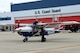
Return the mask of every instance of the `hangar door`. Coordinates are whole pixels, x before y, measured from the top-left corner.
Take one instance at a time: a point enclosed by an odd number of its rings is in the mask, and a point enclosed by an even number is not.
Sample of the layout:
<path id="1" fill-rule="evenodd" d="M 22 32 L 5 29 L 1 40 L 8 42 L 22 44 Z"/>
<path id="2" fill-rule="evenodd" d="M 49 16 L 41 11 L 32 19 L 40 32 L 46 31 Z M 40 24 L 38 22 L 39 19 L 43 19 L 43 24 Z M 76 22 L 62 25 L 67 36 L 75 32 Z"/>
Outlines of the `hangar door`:
<path id="1" fill-rule="evenodd" d="M 31 17 L 16 17 L 15 20 L 15 24 L 19 24 L 17 23 L 24 24 L 29 24 L 33 23 L 36 19 L 40 22 L 47 23 L 53 22 L 54 20 L 54 16 L 52 15 L 48 16 L 43 16 Z"/>
<path id="2" fill-rule="evenodd" d="M 61 16 L 63 17 L 59 17 L 59 21 L 63 22 L 64 21 L 75 21 L 80 22 L 80 16 Z"/>
<path id="3" fill-rule="evenodd" d="M 32 23 L 34 22 L 34 20 L 38 19 L 39 23 L 40 21 L 45 23 L 52 22 L 54 17 L 52 16 L 39 16 L 37 17 L 16 17 L 15 19 L 15 23 L 19 23 L 20 22 L 21 24 L 25 23 L 23 24 Z"/>

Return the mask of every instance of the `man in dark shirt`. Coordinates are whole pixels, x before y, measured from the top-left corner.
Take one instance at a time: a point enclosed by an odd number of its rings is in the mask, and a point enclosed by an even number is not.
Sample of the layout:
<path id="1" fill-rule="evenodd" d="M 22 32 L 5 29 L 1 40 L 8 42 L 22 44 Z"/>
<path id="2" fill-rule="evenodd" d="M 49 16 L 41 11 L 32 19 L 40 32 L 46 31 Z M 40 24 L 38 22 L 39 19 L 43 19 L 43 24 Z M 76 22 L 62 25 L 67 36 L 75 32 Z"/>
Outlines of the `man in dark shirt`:
<path id="1" fill-rule="evenodd" d="M 38 21 L 39 20 L 35 20 L 33 23 L 33 25 L 37 25 Z"/>
<path id="2" fill-rule="evenodd" d="M 36 31 L 37 33 L 37 26 L 38 20 L 35 20 L 33 23 L 33 28 L 32 33 L 33 35 Z"/>

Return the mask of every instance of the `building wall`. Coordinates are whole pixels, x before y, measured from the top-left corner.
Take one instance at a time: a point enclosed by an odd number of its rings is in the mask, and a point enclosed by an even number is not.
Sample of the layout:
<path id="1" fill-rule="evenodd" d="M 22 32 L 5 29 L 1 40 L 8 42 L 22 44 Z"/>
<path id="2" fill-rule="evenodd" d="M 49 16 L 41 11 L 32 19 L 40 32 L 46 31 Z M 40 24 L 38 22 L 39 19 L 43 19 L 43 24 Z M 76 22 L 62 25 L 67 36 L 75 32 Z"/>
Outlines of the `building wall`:
<path id="1" fill-rule="evenodd" d="M 47 15 L 43 16 L 33 17 L 24 17 L 18 18 L 18 16 L 15 20 L 15 23 L 19 23 L 20 21 L 20 24 L 27 24 L 35 22 L 33 21 L 37 19 L 38 19 L 39 23 L 40 21 L 43 22 L 48 23 L 58 21 L 58 22 L 69 21 L 76 21 L 80 22 L 80 13 L 70 13 L 72 14 L 67 15 L 69 14 L 63 14 L 53 15 L 49 15 L 45 16 Z"/>
<path id="2" fill-rule="evenodd" d="M 17 18 L 15 19 L 15 23 L 21 22 L 19 23 L 24 24 L 28 24 L 31 23 L 29 24 L 33 23 L 36 19 L 40 22 L 44 22 L 47 23 L 52 22 L 53 17 L 52 19 L 53 16 L 40 16 L 38 17 L 25 17 Z"/>
<path id="3" fill-rule="evenodd" d="M 66 21 L 76 21 L 80 22 L 80 0 L 68 0 L 70 1 L 66 0 L 59 0 L 61 1 L 57 0 L 53 1 L 55 0 L 44 0 L 42 1 L 33 2 L 29 3 L 15 4 L 11 4 L 11 12 L 8 12 L 0 13 L 0 18 L 11 17 L 11 20 L 3 21 L 0 20 L 0 25 L 7 25 L 9 27 L 8 30 L 10 27 L 10 30 L 13 30 L 14 26 L 12 25 L 19 23 L 19 21 L 21 25 L 22 24 L 33 23 L 35 19 L 37 19 L 41 22 L 49 23 L 50 22 L 61 21 L 59 22 Z"/>
<path id="4" fill-rule="evenodd" d="M 0 13 L 0 17 L 11 17 L 11 21 L 6 22 L 8 21 L 4 21 L 5 24 L 8 24 L 6 23 L 11 24 L 15 24 L 15 20 L 20 19 L 24 20 L 24 17 L 26 19 L 30 19 L 39 18 L 39 21 L 42 16 L 43 19 L 42 20 L 46 18 L 49 19 L 49 18 L 53 18 L 63 16 L 79 16 L 80 14 L 80 4 L 76 5 L 73 5 L 60 7 L 44 8 L 42 9 L 28 10 L 20 11 L 12 12 L 4 13 Z M 3 24 L 3 21 L 0 22 L 1 23 Z M 47 17 L 48 16 L 53 16 L 51 17 Z M 43 17 L 44 15 L 45 17 Z M 53 22 L 53 19 L 52 20 Z M 33 22 L 33 21 L 32 20 L 32 22 Z"/>
<path id="5" fill-rule="evenodd" d="M 19 11 L 28 10 L 39 9 L 46 8 L 57 7 L 66 6 L 73 5 L 80 4 L 80 0 L 40 0 L 42 1 L 33 2 L 25 3 L 13 4 L 11 6 L 11 11 Z"/>
<path id="6" fill-rule="evenodd" d="M 75 21 L 80 22 L 80 15 L 78 16 L 65 16 L 59 17 L 59 21 L 61 22 L 68 21 Z"/>
<path id="7" fill-rule="evenodd" d="M 68 19 L 71 17 L 71 19 L 74 19 L 72 17 L 77 17 L 80 16 L 80 10 L 79 9 L 80 9 L 79 7 L 80 7 L 80 5 L 71 5 L 71 6 L 55 7 L 55 8 L 43 8 L 43 9 L 29 10 L 28 11 L 26 10 L 26 11 L 15 12 L 15 15 L 16 13 L 20 13 L 15 17 L 15 23 L 21 22 L 20 23 L 32 23 L 35 19 L 38 19 L 40 21 L 49 23 L 48 22 L 53 22 L 53 21 L 56 21 L 58 18 L 61 18 L 59 20 L 62 21 L 61 19 L 62 19 L 62 17 L 66 17 L 66 18 L 69 17 Z M 78 19 L 80 19 L 80 17 Z M 68 21 L 67 19 L 66 21 Z M 53 9 L 53 12 L 52 12 Z M 73 16 L 71 17 L 71 16 Z M 76 19 L 76 18 L 75 18 Z M 73 20 L 74 21 L 74 20 Z"/>

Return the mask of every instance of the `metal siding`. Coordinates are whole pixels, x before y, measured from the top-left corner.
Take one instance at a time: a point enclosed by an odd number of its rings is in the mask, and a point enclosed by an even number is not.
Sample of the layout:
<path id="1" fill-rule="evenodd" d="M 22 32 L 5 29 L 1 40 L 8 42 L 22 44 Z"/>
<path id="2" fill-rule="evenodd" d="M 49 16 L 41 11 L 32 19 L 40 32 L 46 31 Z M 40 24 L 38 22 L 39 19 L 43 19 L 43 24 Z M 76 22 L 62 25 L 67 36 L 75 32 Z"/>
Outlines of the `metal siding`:
<path id="1" fill-rule="evenodd" d="M 26 3 L 14 4 L 11 5 L 11 11 L 17 11 L 28 10 L 35 9 L 46 8 L 53 7 L 64 6 L 71 5 L 80 4 L 80 0 L 44 0 L 42 1 L 32 2 Z"/>
<path id="2" fill-rule="evenodd" d="M 61 16 L 63 17 L 59 17 L 59 21 L 61 22 L 68 21 L 75 21 L 80 22 L 80 16 Z"/>
<path id="3" fill-rule="evenodd" d="M 34 22 L 36 20 L 34 19 L 22 19 L 18 20 L 15 20 L 15 24 L 16 23 L 20 22 L 20 24 L 29 24 Z M 52 22 L 52 17 L 48 17 L 50 18 L 37 18 L 39 22 L 48 23 Z"/>

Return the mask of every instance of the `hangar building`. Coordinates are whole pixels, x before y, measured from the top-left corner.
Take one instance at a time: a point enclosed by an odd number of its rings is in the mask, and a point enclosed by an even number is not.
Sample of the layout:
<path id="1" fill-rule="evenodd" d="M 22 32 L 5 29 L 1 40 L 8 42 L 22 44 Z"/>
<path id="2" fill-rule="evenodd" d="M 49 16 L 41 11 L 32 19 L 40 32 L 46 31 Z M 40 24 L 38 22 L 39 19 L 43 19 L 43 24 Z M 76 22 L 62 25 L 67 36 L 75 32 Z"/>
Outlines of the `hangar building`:
<path id="1" fill-rule="evenodd" d="M 11 12 L 5 13 L 0 13 L 0 23 L 3 24 L 8 24 L 6 25 L 10 27 L 7 27 L 10 29 L 11 28 L 12 31 L 14 28 L 14 26 L 12 26 L 18 23 L 23 24 L 29 23 L 33 23 L 35 19 L 39 19 L 37 20 L 48 23 L 51 22 L 56 22 L 71 21 L 76 21 L 80 22 L 80 0 L 68 0 L 70 1 L 66 0 L 41 0 L 43 1 L 30 2 L 26 3 L 12 4 L 11 5 Z"/>

